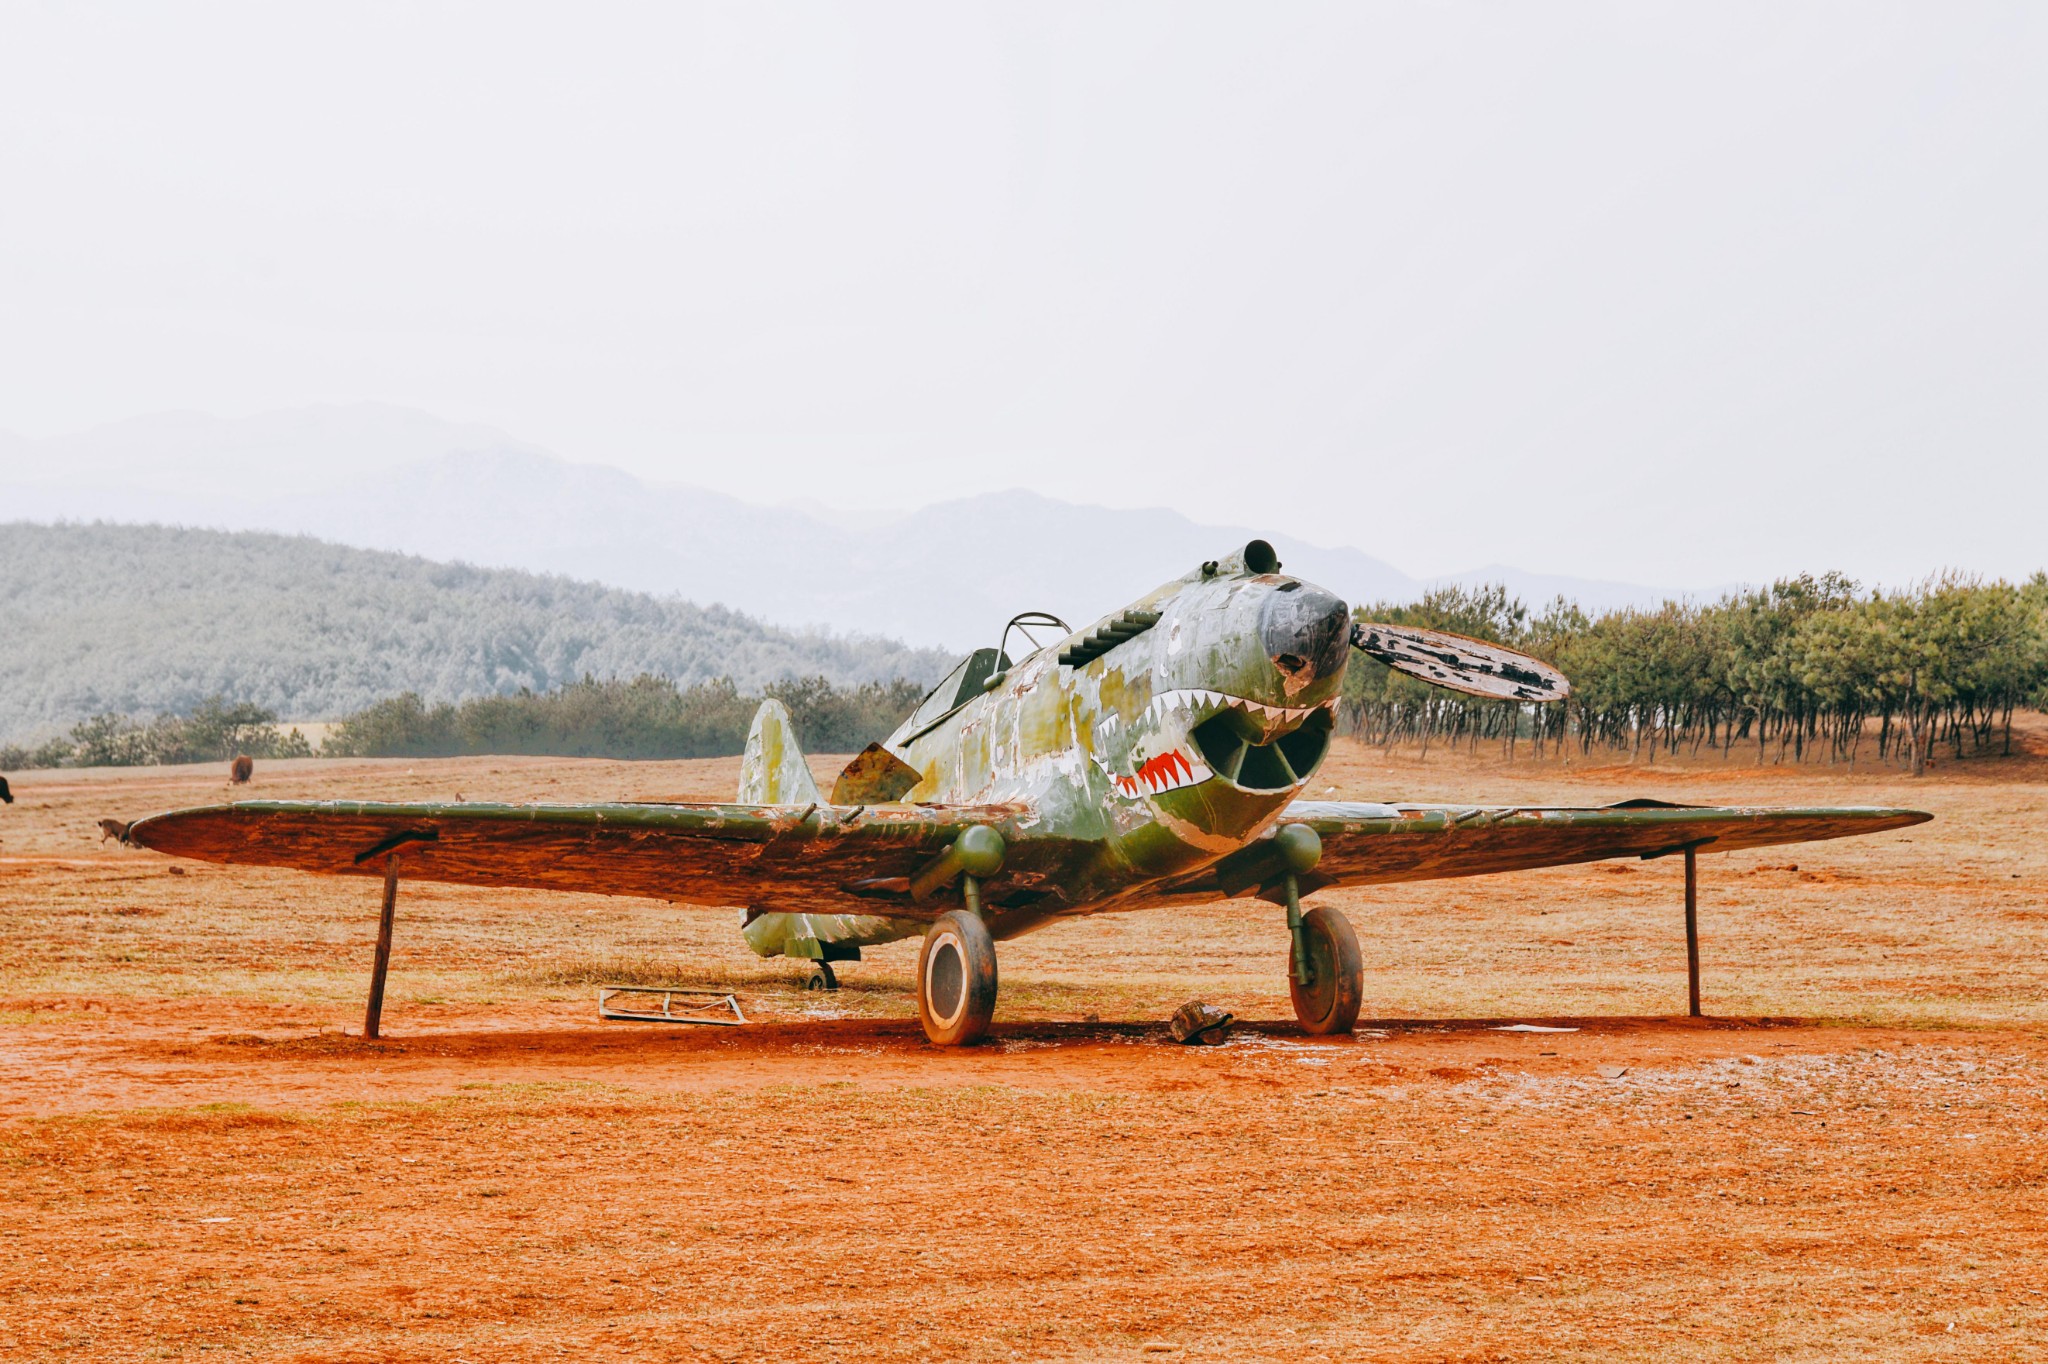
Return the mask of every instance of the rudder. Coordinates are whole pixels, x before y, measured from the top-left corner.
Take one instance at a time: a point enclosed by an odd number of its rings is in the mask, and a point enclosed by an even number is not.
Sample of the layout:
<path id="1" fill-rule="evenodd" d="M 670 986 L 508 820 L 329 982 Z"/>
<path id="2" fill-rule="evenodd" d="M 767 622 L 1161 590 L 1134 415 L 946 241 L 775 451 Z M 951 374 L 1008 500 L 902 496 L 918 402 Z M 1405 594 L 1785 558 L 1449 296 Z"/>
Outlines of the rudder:
<path id="1" fill-rule="evenodd" d="M 819 805 L 824 801 L 797 740 L 789 713 L 779 700 L 764 699 L 750 727 L 740 774 L 737 802 L 744 804 Z"/>

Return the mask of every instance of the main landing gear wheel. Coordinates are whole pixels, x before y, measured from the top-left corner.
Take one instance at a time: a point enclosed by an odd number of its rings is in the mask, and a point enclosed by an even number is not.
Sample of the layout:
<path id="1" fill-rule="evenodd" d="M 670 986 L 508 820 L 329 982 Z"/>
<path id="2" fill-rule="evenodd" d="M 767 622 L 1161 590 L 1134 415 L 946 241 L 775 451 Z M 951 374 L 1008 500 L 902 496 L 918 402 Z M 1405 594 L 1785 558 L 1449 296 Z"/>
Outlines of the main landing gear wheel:
<path id="1" fill-rule="evenodd" d="M 1309 981 L 1303 985 L 1292 950 L 1290 954 L 1290 994 L 1297 1017 L 1304 1031 L 1315 1036 L 1351 1033 L 1361 1008 L 1363 989 L 1362 958 L 1356 937 L 1347 919 L 1335 909 L 1317 905 L 1302 914 L 1303 935 L 1308 943 Z"/>
<path id="2" fill-rule="evenodd" d="M 980 917 L 966 911 L 950 911 L 935 920 L 924 939 L 918 965 L 918 1003 L 920 1020 L 929 1040 L 936 1045 L 971 1045 L 986 1035 L 997 997 L 998 980 L 994 940 Z"/>

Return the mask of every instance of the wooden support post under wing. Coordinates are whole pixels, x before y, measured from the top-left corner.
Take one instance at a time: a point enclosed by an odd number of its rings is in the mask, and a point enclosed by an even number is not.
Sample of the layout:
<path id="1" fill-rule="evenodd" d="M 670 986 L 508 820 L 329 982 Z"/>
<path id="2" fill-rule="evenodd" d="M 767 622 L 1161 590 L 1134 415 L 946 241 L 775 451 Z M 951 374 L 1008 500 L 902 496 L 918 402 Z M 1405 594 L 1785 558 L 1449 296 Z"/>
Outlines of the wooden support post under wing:
<path id="1" fill-rule="evenodd" d="M 388 854 L 381 910 L 380 923 L 364 1026 L 364 1036 L 368 1039 L 378 1039 L 386 975 L 389 963 L 398 880 L 399 854 L 395 850 Z"/>
<path id="2" fill-rule="evenodd" d="M 1689 988 L 1689 1016 L 1701 1017 L 1700 986 L 1700 965 L 1697 923 L 1697 847 L 1689 844 L 1684 851 L 1685 893 L 1685 922 L 1688 958 Z"/>

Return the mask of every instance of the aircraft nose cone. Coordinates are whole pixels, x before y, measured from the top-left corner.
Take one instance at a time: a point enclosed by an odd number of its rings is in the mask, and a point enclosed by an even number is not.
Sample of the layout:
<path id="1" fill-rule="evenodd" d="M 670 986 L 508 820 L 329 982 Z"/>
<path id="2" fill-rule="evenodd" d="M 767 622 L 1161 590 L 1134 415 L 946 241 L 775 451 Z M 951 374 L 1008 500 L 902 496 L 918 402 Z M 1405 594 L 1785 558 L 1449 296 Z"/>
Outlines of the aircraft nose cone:
<path id="1" fill-rule="evenodd" d="M 1303 583 L 1273 592 L 1262 609 L 1261 632 L 1266 652 L 1282 676 L 1285 691 L 1292 698 L 1316 682 L 1339 674 L 1346 660 L 1349 643 L 1349 609 L 1343 601 L 1322 589 Z"/>

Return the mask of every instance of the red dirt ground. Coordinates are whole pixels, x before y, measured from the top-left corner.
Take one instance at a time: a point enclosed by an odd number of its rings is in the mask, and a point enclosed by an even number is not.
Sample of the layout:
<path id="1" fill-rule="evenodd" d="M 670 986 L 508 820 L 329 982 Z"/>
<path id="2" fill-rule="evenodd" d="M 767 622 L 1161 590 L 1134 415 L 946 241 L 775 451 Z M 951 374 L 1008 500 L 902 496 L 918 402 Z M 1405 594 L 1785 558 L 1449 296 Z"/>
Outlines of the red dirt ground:
<path id="1" fill-rule="evenodd" d="M 1270 905 L 1064 924 L 1007 945 L 995 1044 L 963 1053 L 929 1048 L 908 1013 L 906 943 L 850 968 L 840 997 L 804 994 L 791 967 L 754 962 L 727 916 L 586 897 L 408 889 L 383 1043 L 356 1037 L 374 886 L 167 861 L 94 841 L 91 819 L 225 797 L 216 772 L 23 773 L 0 839 L 0 1357 L 38 1360 L 1063 1359 L 2032 1359 L 2048 1354 L 2048 1103 L 2045 763 L 1955 764 L 1919 785 L 1890 774 L 1688 767 L 1568 772 L 1435 754 L 1427 765 L 1343 746 L 1326 775 L 1342 796 L 1601 801 L 1624 794 L 1922 804 L 1940 818 L 1897 836 L 1702 860 L 1710 1012 L 1705 1022 L 1656 1014 L 1684 991 L 1669 867 L 1640 863 L 1338 895 L 1368 945 L 1372 1023 L 1353 1040 L 1305 1040 L 1289 1026 Z M 732 764 L 557 764 L 495 759 L 436 764 L 269 764 L 262 794 L 723 795 Z M 589 985 L 611 976 L 733 982 L 756 1024 L 731 1031 L 598 1023 Z M 1165 1041 L 1166 1012 L 1195 994 L 1257 1019 L 1217 1049 Z M 1509 1021 L 1574 1026 L 1576 1033 L 1501 1033 Z"/>

